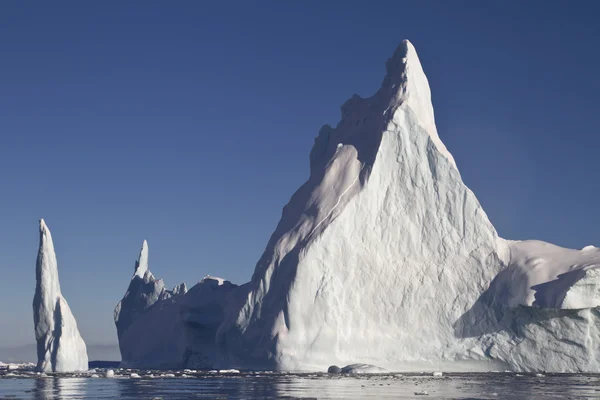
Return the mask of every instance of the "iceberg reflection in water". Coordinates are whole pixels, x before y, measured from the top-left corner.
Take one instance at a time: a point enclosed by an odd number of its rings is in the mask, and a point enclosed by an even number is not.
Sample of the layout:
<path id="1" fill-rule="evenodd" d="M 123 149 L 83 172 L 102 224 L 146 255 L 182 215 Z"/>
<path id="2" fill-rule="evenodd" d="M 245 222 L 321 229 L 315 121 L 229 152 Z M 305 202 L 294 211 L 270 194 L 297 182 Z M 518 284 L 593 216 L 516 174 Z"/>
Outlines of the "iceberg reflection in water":
<path id="1" fill-rule="evenodd" d="M 40 378 L 17 374 L 0 376 L 0 398 L 49 400 L 68 399 L 150 399 L 154 398 L 171 399 L 273 399 L 277 398 L 296 399 L 408 399 L 417 397 L 431 399 L 467 398 L 488 399 L 522 399 L 597 398 L 600 394 L 600 375 L 557 374 L 542 376 L 531 374 L 499 373 L 471 374 L 445 374 L 441 377 L 435 377 L 430 374 L 419 374 L 401 375 L 397 374 L 345 376 L 341 375 L 309 374 L 247 373 L 233 374 L 195 373 L 184 378 L 179 371 L 177 378 L 159 378 L 164 371 L 143 371 L 137 371 L 141 378 L 131 379 L 128 373 L 114 379 L 83 377 L 65 374 Z"/>

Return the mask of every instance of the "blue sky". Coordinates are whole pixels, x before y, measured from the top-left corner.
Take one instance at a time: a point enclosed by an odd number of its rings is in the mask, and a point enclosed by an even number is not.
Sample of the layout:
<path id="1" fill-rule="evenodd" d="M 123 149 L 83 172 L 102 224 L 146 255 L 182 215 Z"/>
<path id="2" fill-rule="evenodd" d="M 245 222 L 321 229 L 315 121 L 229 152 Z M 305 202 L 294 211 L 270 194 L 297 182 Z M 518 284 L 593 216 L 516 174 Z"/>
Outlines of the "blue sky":
<path id="1" fill-rule="evenodd" d="M 600 3 L 590 1 L 464 2 L 422 1 L 308 1 L 288 2 L 264 1 L 92 2 L 32 3 L 6 0 L 0 6 L 0 320 L 0 347 L 34 343 L 31 303 L 35 286 L 35 263 L 38 241 L 37 220 L 43 216 L 52 231 L 58 255 L 61 286 L 88 344 L 117 343 L 111 312 L 126 290 L 142 240 L 149 239 L 151 270 L 171 287 L 184 280 L 190 286 L 208 273 L 242 283 L 249 279 L 287 200 L 308 176 L 308 155 L 321 125 L 338 123 L 340 105 L 354 93 L 369 97 L 383 80 L 385 62 L 402 39 L 409 38 L 417 49 L 431 85 L 439 135 L 454 156 L 466 184 L 474 191 L 502 237 L 516 239 L 538 238 L 571 248 L 600 243 L 598 159 L 600 110 L 600 35 L 597 25 Z"/>

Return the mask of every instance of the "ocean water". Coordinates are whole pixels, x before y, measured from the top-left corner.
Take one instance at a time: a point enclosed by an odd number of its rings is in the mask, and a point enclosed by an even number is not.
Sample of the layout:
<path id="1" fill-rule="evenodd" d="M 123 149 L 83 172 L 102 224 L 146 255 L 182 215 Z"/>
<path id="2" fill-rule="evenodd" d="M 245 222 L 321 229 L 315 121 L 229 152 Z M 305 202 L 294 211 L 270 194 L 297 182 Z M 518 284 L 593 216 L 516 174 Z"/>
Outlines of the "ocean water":
<path id="1" fill-rule="evenodd" d="M 92 377 L 93 371 L 83 374 L 61 374 L 41 376 L 31 371 L 0 371 L 0 399 L 165 399 L 386 399 L 600 399 L 600 375 L 580 374 L 552 374 L 541 376 L 533 374 L 498 373 L 472 374 L 445 374 L 439 378 L 428 374 L 398 374 L 352 375 L 256 373 L 215 373 L 196 371 L 173 371 L 115 370 L 116 378 L 104 378 L 105 369 L 98 369 L 94 372 L 100 377 Z M 141 378 L 131 378 L 130 373 L 137 373 Z"/>

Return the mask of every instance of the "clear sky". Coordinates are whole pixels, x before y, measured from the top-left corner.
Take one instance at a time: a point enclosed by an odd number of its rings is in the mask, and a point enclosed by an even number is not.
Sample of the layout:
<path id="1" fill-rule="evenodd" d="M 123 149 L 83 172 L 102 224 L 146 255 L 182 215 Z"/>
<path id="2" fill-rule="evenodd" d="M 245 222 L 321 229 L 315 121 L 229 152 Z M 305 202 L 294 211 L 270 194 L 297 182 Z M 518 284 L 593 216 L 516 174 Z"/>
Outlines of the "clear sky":
<path id="1" fill-rule="evenodd" d="M 600 1 L 507 1 L 311 1 L 43 2 L 2 1 L 0 5 L 0 316 L 0 347 L 34 343 L 32 308 L 38 240 L 37 220 L 43 216 L 52 231 L 58 256 L 61 286 L 88 344 L 117 343 L 111 312 L 126 290 L 142 240 L 149 240 L 151 270 L 171 287 L 185 280 L 189 287 L 209 273 L 242 283 L 248 280 L 291 194 L 307 179 L 310 148 L 321 125 L 338 123 L 340 105 L 354 93 L 367 97 L 376 92 L 383 78 L 385 61 L 405 37 L 414 43 L 430 82 L 440 136 L 454 156 L 466 184 L 474 191 L 502 237 L 514 239 L 541 239 L 571 248 L 600 243 L 600 187 L 599 166 L 600 132 L 600 31 L 598 27 Z"/>

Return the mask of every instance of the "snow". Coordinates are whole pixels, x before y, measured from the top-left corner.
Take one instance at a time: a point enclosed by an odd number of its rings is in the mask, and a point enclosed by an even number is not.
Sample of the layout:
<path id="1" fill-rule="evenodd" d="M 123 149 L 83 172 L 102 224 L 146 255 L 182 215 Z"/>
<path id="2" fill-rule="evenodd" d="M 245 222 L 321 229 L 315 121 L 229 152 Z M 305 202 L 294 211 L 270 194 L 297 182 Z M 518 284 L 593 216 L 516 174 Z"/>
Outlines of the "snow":
<path id="1" fill-rule="evenodd" d="M 310 176 L 285 205 L 281 218 L 255 268 L 251 281 L 240 286 L 209 275 L 188 291 L 166 291 L 161 280 L 156 280 L 148 269 L 148 253 L 145 241 L 128 290 L 115 312 L 123 365 L 153 368 L 243 369 L 299 371 L 323 371 L 333 364 L 331 372 L 377 368 L 393 371 L 478 371 L 501 370 L 536 371 L 600 371 L 600 359 L 599 282 L 600 249 L 590 245 L 581 250 L 566 249 L 539 241 L 510 241 L 500 238 L 472 191 L 464 185 L 454 159 L 440 139 L 436 128 L 429 84 L 413 45 L 405 40 L 386 64 L 386 75 L 380 88 L 370 99 L 354 96 L 342 106 L 342 119 L 336 127 L 323 126 L 310 153 Z"/>
<path id="2" fill-rule="evenodd" d="M 78 330 L 76 321 L 66 301 L 61 294 L 58 272 L 57 260 L 50 231 L 42 218 L 39 225 L 40 239 L 36 270 L 36 288 L 33 302 L 34 322 L 38 359 L 37 370 L 44 372 L 59 372 L 88 371 L 88 359 L 86 346 Z"/>
<path id="3" fill-rule="evenodd" d="M 525 306 L 534 306 L 542 308 L 573 309 L 579 309 L 600 306 L 600 282 L 598 278 L 600 263 L 600 249 L 592 246 L 587 246 L 581 250 L 567 249 L 540 241 L 529 240 L 525 241 L 505 241 L 504 245 L 508 247 L 510 255 L 508 266 L 493 284 L 507 288 L 500 291 L 507 297 L 496 296 L 496 303 L 506 303 L 508 307 Z"/>

